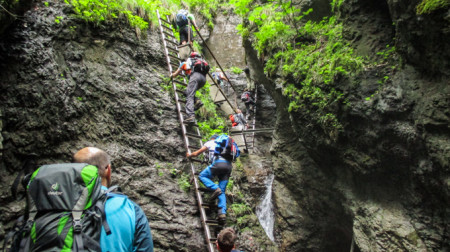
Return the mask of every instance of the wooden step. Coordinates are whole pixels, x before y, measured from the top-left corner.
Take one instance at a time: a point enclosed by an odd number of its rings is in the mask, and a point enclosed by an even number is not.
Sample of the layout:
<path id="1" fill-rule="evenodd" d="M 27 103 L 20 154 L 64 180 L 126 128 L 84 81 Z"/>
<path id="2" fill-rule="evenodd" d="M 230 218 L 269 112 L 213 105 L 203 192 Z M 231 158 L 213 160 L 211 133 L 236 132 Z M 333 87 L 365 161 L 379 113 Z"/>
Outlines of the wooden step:
<path id="1" fill-rule="evenodd" d="M 201 141 L 202 137 L 200 135 L 196 135 L 191 133 L 186 133 L 186 137 L 187 136 L 191 138 L 200 139 Z"/>
<path id="2" fill-rule="evenodd" d="M 163 31 L 164 34 L 174 39 L 177 39 L 175 36 L 167 32 Z"/>
<path id="3" fill-rule="evenodd" d="M 176 46 L 178 46 L 178 43 L 172 41 L 168 39 L 164 39 L 165 41 L 170 43 Z"/>
<path id="4" fill-rule="evenodd" d="M 172 51 L 177 53 L 178 55 L 179 50 L 173 47 L 167 46 L 166 47 L 166 48 Z"/>
<path id="5" fill-rule="evenodd" d="M 209 225 L 218 225 L 219 224 L 217 220 L 213 220 L 209 219 L 210 220 L 206 220 L 206 223 Z"/>
<path id="6" fill-rule="evenodd" d="M 173 25 L 171 23 L 166 20 L 162 18 L 160 18 L 161 21 L 169 25 Z"/>
<path id="7" fill-rule="evenodd" d="M 178 80 L 174 80 L 174 82 L 183 86 L 188 87 L 186 86 L 188 85 L 183 82 Z"/>

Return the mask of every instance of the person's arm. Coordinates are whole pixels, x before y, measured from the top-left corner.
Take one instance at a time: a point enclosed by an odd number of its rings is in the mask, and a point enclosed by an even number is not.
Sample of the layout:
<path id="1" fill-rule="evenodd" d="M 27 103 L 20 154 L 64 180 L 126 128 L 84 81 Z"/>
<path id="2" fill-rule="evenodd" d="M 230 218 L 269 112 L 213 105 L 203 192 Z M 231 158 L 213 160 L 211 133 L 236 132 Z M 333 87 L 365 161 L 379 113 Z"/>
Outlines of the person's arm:
<path id="1" fill-rule="evenodd" d="M 188 153 L 186 153 L 186 157 L 188 158 L 192 157 L 196 157 L 202 153 L 208 150 L 209 149 L 205 146 L 203 146 L 203 147 L 196 151 L 190 154 Z"/>
<path id="2" fill-rule="evenodd" d="M 180 68 L 179 68 L 174 72 L 172 73 L 170 77 L 173 78 L 177 76 L 181 73 L 182 69 Z"/>
<path id="3" fill-rule="evenodd" d="M 191 21 L 191 22 L 194 26 L 197 32 L 198 30 L 199 32 L 199 29 L 196 24 L 194 16 L 191 14 L 189 14 L 188 17 Z"/>
<path id="4" fill-rule="evenodd" d="M 144 252 L 153 252 L 153 242 L 150 228 L 148 220 L 145 214 L 141 208 L 135 203 L 133 202 L 135 210 L 135 229 L 133 245 L 133 251 Z"/>

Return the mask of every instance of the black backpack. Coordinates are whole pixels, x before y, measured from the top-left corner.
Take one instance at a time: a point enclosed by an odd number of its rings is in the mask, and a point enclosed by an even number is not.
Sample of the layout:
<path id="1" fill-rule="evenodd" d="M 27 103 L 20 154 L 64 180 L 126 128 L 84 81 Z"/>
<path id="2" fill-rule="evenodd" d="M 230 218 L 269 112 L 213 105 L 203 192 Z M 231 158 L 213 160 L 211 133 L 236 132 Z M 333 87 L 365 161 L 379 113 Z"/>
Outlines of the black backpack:
<path id="1" fill-rule="evenodd" d="M 176 23 L 179 28 L 180 26 L 180 28 L 185 26 L 188 25 L 188 19 L 187 15 L 190 13 L 186 10 L 183 9 L 179 11 L 176 16 Z"/>
<path id="2" fill-rule="evenodd" d="M 105 217 L 104 207 L 106 200 L 106 194 L 116 188 L 112 188 L 106 192 L 101 190 L 101 180 L 96 166 L 80 163 L 45 165 L 36 170 L 29 179 L 27 187 L 27 207 L 25 216 L 19 218 L 12 236 L 12 242 L 10 251 L 101 251 L 100 242 L 101 228 L 104 227 L 107 234 L 111 233 Z M 5 239 L 5 250 L 7 239 Z"/>
<path id="3" fill-rule="evenodd" d="M 193 58 L 191 59 L 192 65 L 191 69 L 195 72 L 198 72 L 204 75 L 208 74 L 210 67 L 208 63 L 202 58 Z"/>
<path id="4" fill-rule="evenodd" d="M 249 101 L 250 97 L 250 96 L 249 92 L 244 92 L 241 96 L 241 100 L 245 102 Z"/>

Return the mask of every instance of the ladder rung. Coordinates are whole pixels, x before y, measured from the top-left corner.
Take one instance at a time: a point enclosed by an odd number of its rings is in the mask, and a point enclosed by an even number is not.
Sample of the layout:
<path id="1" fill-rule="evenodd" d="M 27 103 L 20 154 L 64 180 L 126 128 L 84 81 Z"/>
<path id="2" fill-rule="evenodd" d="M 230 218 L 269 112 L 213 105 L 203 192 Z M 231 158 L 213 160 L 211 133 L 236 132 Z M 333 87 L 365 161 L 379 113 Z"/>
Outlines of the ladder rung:
<path id="1" fill-rule="evenodd" d="M 176 80 L 174 80 L 174 82 L 183 86 L 188 87 L 186 86 L 188 85 L 183 82 Z"/>
<path id="2" fill-rule="evenodd" d="M 203 203 L 202 206 L 204 208 L 209 208 L 212 206 L 209 204 Z"/>
<path id="3" fill-rule="evenodd" d="M 196 150 L 201 149 L 201 147 L 190 145 L 188 145 L 188 148 L 191 149 L 195 149 Z"/>
<path id="4" fill-rule="evenodd" d="M 190 159 L 192 163 L 193 162 L 202 163 L 203 161 L 199 159 L 195 159 L 192 158 Z"/>
<path id="5" fill-rule="evenodd" d="M 168 46 L 166 46 L 166 48 L 174 52 L 178 53 L 180 51 L 178 49 Z"/>
<path id="6" fill-rule="evenodd" d="M 220 100 L 218 101 L 213 102 L 216 104 L 226 102 L 226 100 Z"/>
<path id="7" fill-rule="evenodd" d="M 183 103 L 185 104 L 186 102 L 186 100 L 184 99 L 178 99 L 178 102 Z"/>
<path id="8" fill-rule="evenodd" d="M 189 46 L 189 43 L 185 43 L 187 44 L 181 45 L 176 46 L 179 48 L 183 48 L 184 47 Z"/>
<path id="9" fill-rule="evenodd" d="M 177 70 L 179 66 L 180 65 L 174 62 L 170 62 L 170 64 L 176 68 Z"/>
<path id="10" fill-rule="evenodd" d="M 167 24 L 172 25 L 171 23 L 166 20 L 162 18 L 160 18 L 160 20 Z"/>
<path id="11" fill-rule="evenodd" d="M 206 220 L 206 223 L 210 225 L 218 225 L 218 221 L 216 220 Z"/>
<path id="12" fill-rule="evenodd" d="M 173 35 L 167 32 L 163 31 L 164 34 L 172 38 L 176 39 L 177 38 Z"/>
<path id="13" fill-rule="evenodd" d="M 166 39 L 163 39 L 166 41 L 172 44 L 177 46 L 178 44 L 170 40 Z"/>
<path id="14" fill-rule="evenodd" d="M 199 187 L 198 189 L 199 191 L 208 192 L 212 192 L 210 189 L 202 187 Z"/>
<path id="15" fill-rule="evenodd" d="M 176 56 L 169 54 L 168 55 L 169 57 L 174 58 L 180 61 L 181 63 L 183 60 Z"/>
<path id="16" fill-rule="evenodd" d="M 199 139 L 203 139 L 202 138 L 201 136 L 189 133 L 184 134 L 188 137 Z"/>
<path id="17" fill-rule="evenodd" d="M 209 239 L 210 243 L 216 243 L 217 239 L 215 238 L 211 238 Z"/>
<path id="18" fill-rule="evenodd" d="M 161 27 L 166 28 L 168 30 L 173 31 L 173 29 L 172 28 L 167 26 L 163 24 L 161 24 Z"/>
<path id="19" fill-rule="evenodd" d="M 185 95 L 183 90 L 177 89 L 176 88 L 176 92 L 181 93 L 179 94 Z"/>

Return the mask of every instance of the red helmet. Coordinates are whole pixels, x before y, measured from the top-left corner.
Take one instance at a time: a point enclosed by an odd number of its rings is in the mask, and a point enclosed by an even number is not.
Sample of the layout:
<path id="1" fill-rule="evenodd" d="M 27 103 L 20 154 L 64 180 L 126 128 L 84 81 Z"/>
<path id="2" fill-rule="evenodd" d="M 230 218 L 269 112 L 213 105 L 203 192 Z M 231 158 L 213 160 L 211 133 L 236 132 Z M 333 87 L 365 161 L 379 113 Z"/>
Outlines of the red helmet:
<path id="1" fill-rule="evenodd" d="M 192 52 L 190 56 L 190 58 L 199 58 L 202 56 L 200 54 L 196 52 Z"/>

